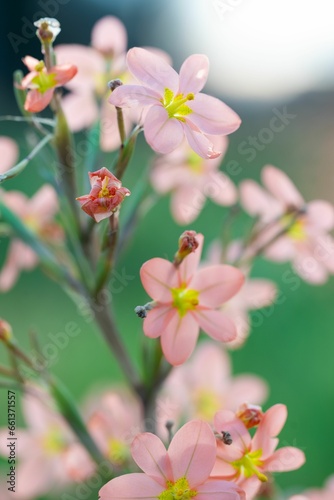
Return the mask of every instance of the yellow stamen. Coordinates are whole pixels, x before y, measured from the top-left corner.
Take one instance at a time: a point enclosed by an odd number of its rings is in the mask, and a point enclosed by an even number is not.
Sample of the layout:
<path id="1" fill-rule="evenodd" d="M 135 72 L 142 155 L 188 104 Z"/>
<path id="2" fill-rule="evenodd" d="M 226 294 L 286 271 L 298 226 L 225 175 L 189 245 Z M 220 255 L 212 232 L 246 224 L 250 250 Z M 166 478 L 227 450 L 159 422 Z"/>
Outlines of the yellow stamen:
<path id="1" fill-rule="evenodd" d="M 216 413 L 222 407 L 222 403 L 221 399 L 218 394 L 213 391 L 209 389 L 202 389 L 197 390 L 193 397 L 196 414 L 198 417 L 206 421 L 211 421 Z"/>
<path id="2" fill-rule="evenodd" d="M 281 218 L 282 225 L 283 223 L 284 227 L 287 227 L 287 235 L 292 239 L 295 241 L 304 241 L 307 239 L 307 235 L 305 225 L 305 220 L 299 218 L 295 220 L 293 215 L 286 215 Z"/>
<path id="3" fill-rule="evenodd" d="M 190 93 L 185 96 L 183 94 L 179 94 L 175 96 L 171 89 L 166 88 L 164 93 L 164 97 L 161 101 L 166 110 L 168 114 L 169 118 L 176 118 L 181 121 L 185 121 L 184 117 L 192 113 L 192 110 L 186 104 L 187 102 L 195 99 L 195 95 L 192 93 Z"/>
<path id="4" fill-rule="evenodd" d="M 116 194 L 113 191 L 108 188 L 109 178 L 106 176 L 103 180 L 101 189 L 98 195 L 99 198 L 106 197 L 112 197 Z"/>
<path id="5" fill-rule="evenodd" d="M 129 449 L 126 445 L 126 444 L 119 440 L 112 438 L 108 440 L 108 455 L 110 459 L 114 464 L 121 465 L 125 463 L 130 457 Z"/>
<path id="6" fill-rule="evenodd" d="M 196 290 L 186 288 L 186 284 L 184 283 L 178 288 L 172 288 L 171 291 L 173 299 L 172 305 L 177 308 L 180 316 L 182 317 L 190 310 L 194 310 L 198 306 L 199 302 L 199 292 Z"/>
<path id="7" fill-rule="evenodd" d="M 245 454 L 241 459 L 230 463 L 239 473 L 239 474 L 245 476 L 243 477 L 249 478 L 254 475 L 262 482 L 268 481 L 267 476 L 261 472 L 258 468 L 263 466 L 263 461 L 260 459 L 262 455 L 262 450 L 261 449 Z"/>
<path id="8" fill-rule="evenodd" d="M 158 500 L 188 500 L 195 497 L 197 495 L 197 491 L 190 488 L 189 484 L 186 478 L 184 477 L 179 479 L 174 483 L 170 481 L 167 481 L 167 489 L 158 495 Z"/>
<path id="9" fill-rule="evenodd" d="M 47 433 L 43 436 L 42 441 L 42 446 L 45 451 L 48 455 L 56 455 L 60 453 L 66 449 L 66 443 L 64 439 L 63 434 L 59 428 L 55 426 L 53 426 L 48 429 Z"/>

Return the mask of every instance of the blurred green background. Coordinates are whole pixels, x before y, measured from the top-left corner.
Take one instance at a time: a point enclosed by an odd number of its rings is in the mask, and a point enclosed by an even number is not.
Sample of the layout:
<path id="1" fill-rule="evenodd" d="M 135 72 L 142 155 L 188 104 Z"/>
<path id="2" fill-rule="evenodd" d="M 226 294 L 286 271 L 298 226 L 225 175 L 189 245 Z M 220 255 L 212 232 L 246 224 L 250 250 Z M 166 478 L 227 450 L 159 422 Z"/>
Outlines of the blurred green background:
<path id="1" fill-rule="evenodd" d="M 333 306 L 334 278 L 320 288 L 300 281 L 297 290 L 283 280 L 283 274 L 290 267 L 259 260 L 253 271 L 253 276 L 272 278 L 281 290 L 281 301 L 270 310 L 264 310 L 262 324 L 254 328 L 245 348 L 231 353 L 235 373 L 254 373 L 264 378 L 270 386 L 270 396 L 265 407 L 280 401 L 288 406 L 289 417 L 281 436 L 281 443 L 298 446 L 305 451 L 307 458 L 305 466 L 297 471 L 278 476 L 277 481 L 284 488 L 301 488 L 319 485 L 334 471 L 332 452 L 334 441 L 333 417 L 334 411 L 334 310 Z M 292 178 L 307 200 L 323 198 L 333 202 L 334 114 L 334 86 L 327 82 L 283 96 L 276 93 L 262 100 L 242 92 L 233 95 L 224 88 L 224 74 L 221 74 L 221 92 L 214 92 L 240 114 L 243 124 L 230 138 L 230 146 L 222 164 L 223 171 L 236 160 L 242 171 L 232 177 L 236 183 L 245 178 L 259 179 L 262 166 L 270 163 L 284 170 Z M 63 331 L 68 322 L 75 322 L 82 332 L 71 340 L 51 364 L 52 370 L 66 383 L 78 402 L 100 384 L 107 385 L 121 379 L 119 368 L 93 324 L 87 323 L 71 300 L 38 269 L 30 273 L 23 273 L 15 287 L 8 293 L 0 296 L 0 316 L 10 322 L 22 345 L 28 348 L 28 331 L 38 331 L 43 346 L 51 341 L 49 335 Z M 187 21 L 187 10 L 178 2 L 124 0 L 103 2 L 63 0 L 56 16 L 63 26 L 58 42 L 89 44 L 91 29 L 95 21 L 107 14 L 119 16 L 126 25 L 129 35 L 129 46 L 148 45 L 160 47 L 170 53 L 178 68 L 181 61 L 192 52 L 205 52 L 196 34 L 195 23 L 185 49 L 183 27 Z M 133 313 L 134 306 L 145 303 L 147 297 L 141 286 L 138 273 L 142 262 L 155 256 L 172 258 L 182 229 L 173 222 L 169 213 L 169 198 L 165 197 L 156 203 L 143 222 L 139 224 L 130 245 L 121 255 L 117 267 L 120 272 L 123 268 L 129 277 L 128 285 L 119 293 L 113 295 L 112 302 L 124 340 L 136 361 L 142 336 L 141 322 Z M 11 84 L 12 71 L 23 66 L 19 59 L 28 53 L 39 58 L 39 43 L 31 37 L 21 44 L 16 54 L 8 40 L 8 33 L 22 33 L 22 25 L 37 12 L 43 10 L 43 2 L 18 2 L 3 5 L 5 13 L 1 18 L 2 54 L 0 89 L 1 114 L 16 113 Z M 282 109 L 284 105 L 295 116 L 282 132 L 276 133 L 272 141 L 251 161 L 238 149 L 241 143 L 267 127 L 273 115 L 273 108 Z M 190 227 L 206 236 L 206 245 L 219 234 L 226 211 L 208 202 L 200 217 Z M 5 189 L 19 189 L 31 196 L 43 182 L 41 175 L 46 159 L 41 156 L 34 160 L 22 175 L 6 184 Z M 135 155 L 123 183 L 132 190 L 145 166 L 154 156 L 141 137 Z M 26 141 L 28 128 L 22 124 L 0 123 L 0 135 L 9 135 L 17 140 L 22 158 L 28 151 Z M 233 226 L 234 236 L 241 236 L 246 230 L 251 221 L 243 215 Z M 6 390 L 0 391 L 1 424 L 6 422 Z M 209 24 L 204 24 L 201 41 L 213 36 Z M 95 167 L 108 166 L 113 155 L 105 155 Z M 0 265 L 4 258 L 8 242 L 0 241 Z M 6 356 L 1 348 L 0 361 L 4 363 Z M 238 11 L 228 13 L 227 23 Z M 218 40 L 215 50 L 220 53 Z M 219 28 L 225 29 L 223 19 Z"/>

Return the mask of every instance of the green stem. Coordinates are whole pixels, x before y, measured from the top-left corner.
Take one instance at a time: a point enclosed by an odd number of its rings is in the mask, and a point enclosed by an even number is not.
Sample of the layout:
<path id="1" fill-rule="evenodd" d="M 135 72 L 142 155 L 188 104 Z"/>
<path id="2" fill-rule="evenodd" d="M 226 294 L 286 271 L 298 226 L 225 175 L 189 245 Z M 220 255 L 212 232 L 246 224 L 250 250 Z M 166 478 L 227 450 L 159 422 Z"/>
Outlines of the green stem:
<path id="1" fill-rule="evenodd" d="M 136 126 L 133 130 L 129 138 L 125 143 L 125 144 L 121 146 L 118 159 L 116 165 L 114 169 L 116 177 L 121 180 L 130 161 L 132 157 L 135 147 L 137 138 L 139 133 L 142 129 L 140 126 Z"/>
<path id="2" fill-rule="evenodd" d="M 106 242 L 104 246 L 106 246 L 107 250 L 104 255 L 102 253 L 102 260 L 103 262 L 102 269 L 99 274 L 97 280 L 95 292 L 97 296 L 99 292 L 105 285 L 110 275 L 113 265 L 114 255 L 117 243 L 118 235 L 118 228 L 119 224 L 118 215 L 117 211 L 110 216 L 109 221 L 109 229 L 106 236 Z"/>
<path id="3" fill-rule="evenodd" d="M 44 137 L 28 155 L 16 165 L 4 173 L 0 175 L 0 184 L 6 180 L 10 179 L 15 177 L 22 172 L 33 158 L 38 154 L 41 149 L 53 139 L 53 134 L 49 134 Z"/>

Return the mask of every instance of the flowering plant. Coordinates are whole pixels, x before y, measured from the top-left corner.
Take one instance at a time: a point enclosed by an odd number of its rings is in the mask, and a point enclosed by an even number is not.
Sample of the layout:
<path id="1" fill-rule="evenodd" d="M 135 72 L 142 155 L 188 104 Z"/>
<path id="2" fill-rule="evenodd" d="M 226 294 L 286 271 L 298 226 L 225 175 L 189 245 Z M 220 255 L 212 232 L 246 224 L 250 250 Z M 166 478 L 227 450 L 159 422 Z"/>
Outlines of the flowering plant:
<path id="1" fill-rule="evenodd" d="M 255 374 L 232 375 L 228 351 L 243 346 L 252 330 L 249 312 L 273 305 L 280 293 L 271 279 L 250 277 L 258 256 L 275 261 L 291 261 L 294 272 L 311 284 L 322 284 L 334 273 L 333 242 L 334 207 L 327 201 L 306 202 L 285 172 L 268 165 L 262 171 L 263 188 L 251 180 L 243 180 L 239 187 L 219 167 L 228 147 L 228 136 L 238 129 L 242 120 L 226 103 L 203 92 L 209 73 L 209 59 L 201 53 L 188 56 L 177 74 L 168 55 L 158 49 L 134 47 L 127 51 L 127 33 L 121 21 L 109 15 L 98 22 L 92 31 L 92 47 L 65 44 L 53 47 L 61 26 L 56 19 L 44 18 L 35 22 L 44 60 L 27 55 L 23 60 L 30 73 L 15 72 L 15 93 L 21 116 L 3 118 L 26 122 L 36 141 L 31 152 L 17 163 L 18 147 L 10 137 L 0 137 L 0 210 L 0 236 L 11 239 L 0 272 L 0 292 L 8 292 L 15 284 L 21 272 L 39 265 L 94 321 L 123 373 L 123 386 L 114 384 L 87 401 L 81 413 L 62 381 L 46 365 L 39 339 L 33 334 L 31 340 L 36 356 L 25 350 L 5 316 L 0 318 L 0 343 L 9 356 L 8 365 L 0 365 L 1 384 L 11 393 L 21 390 L 25 428 L 16 429 L 9 417 L 9 427 L 0 431 L 0 452 L 6 457 L 8 433 L 19 443 L 18 465 L 10 469 L 9 479 L 0 489 L 3 499 L 30 500 L 55 490 L 64 500 L 73 485 L 89 484 L 97 476 L 100 500 L 140 499 L 177 500 L 250 500 L 276 494 L 274 474 L 297 469 L 305 463 L 305 453 L 296 446 L 279 446 L 278 436 L 287 420 L 287 408 L 283 402 L 262 410 L 268 394 L 268 384 Z M 126 298 L 127 310 L 137 314 L 141 340 L 136 361 L 127 344 L 131 333 L 118 328 L 117 312 L 106 300 L 119 259 L 161 194 L 171 193 L 171 216 L 179 226 L 196 222 L 208 198 L 227 214 L 221 238 L 217 228 L 215 240 L 204 249 L 207 227 L 183 230 L 172 256 L 156 257 L 147 244 L 147 261 L 134 263 L 144 291 L 150 298 L 143 306 Z M 47 151 L 56 171 L 42 170 L 47 182 L 30 198 L 18 190 L 6 190 L 6 182 L 28 169 L 35 156 L 47 167 L 51 164 L 41 155 Z M 142 170 L 134 152 L 140 132 L 156 155 L 149 169 Z M 239 239 L 228 238 L 228 230 L 243 207 L 253 220 L 249 230 Z M 77 158 L 73 132 L 88 128 L 88 147 L 84 159 Z M 331 480 L 322 492 L 310 490 L 290 500 L 331 498 L 333 487 Z M 112 159 L 110 155 L 99 161 L 99 151 L 116 151 Z M 163 243 L 165 222 L 161 220 L 161 234 L 152 236 Z M 48 119 L 38 114 L 48 107 L 53 117 Z M 135 173 L 132 185 L 125 175 L 132 169 Z M 76 336 L 75 328 L 69 328 L 69 335 Z M 60 87 L 69 90 L 64 97 Z"/>

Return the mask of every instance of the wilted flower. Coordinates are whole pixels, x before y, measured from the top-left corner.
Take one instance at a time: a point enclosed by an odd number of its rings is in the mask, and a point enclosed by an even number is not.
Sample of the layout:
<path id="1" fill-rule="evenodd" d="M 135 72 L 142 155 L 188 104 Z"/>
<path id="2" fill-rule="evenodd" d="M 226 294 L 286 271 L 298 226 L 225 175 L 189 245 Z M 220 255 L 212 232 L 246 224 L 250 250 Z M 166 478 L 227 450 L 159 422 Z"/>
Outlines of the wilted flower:
<path id="1" fill-rule="evenodd" d="M 41 41 L 43 45 L 46 41 L 48 43 L 52 43 L 61 31 L 60 24 L 57 19 L 51 18 L 45 17 L 47 18 L 42 18 L 34 22 L 34 26 L 38 27 L 36 34 Z"/>
<path id="2" fill-rule="evenodd" d="M 51 67 L 49 70 L 45 67 L 44 62 L 36 59 L 30 56 L 26 56 L 23 61 L 30 71 L 23 79 L 21 83 L 21 87 L 26 90 L 28 90 L 24 106 L 25 110 L 34 113 L 40 112 L 50 104 L 55 90 L 56 88 L 61 86 L 70 81 L 77 74 L 77 67 L 72 64 Z"/>
<path id="3" fill-rule="evenodd" d="M 130 191 L 126 188 L 122 187 L 122 183 L 106 168 L 104 167 L 94 172 L 89 172 L 89 179 L 91 186 L 91 190 L 89 194 L 75 198 L 80 202 L 82 210 L 83 210 L 97 222 L 110 217 L 119 207 L 125 197 L 130 195 Z"/>

